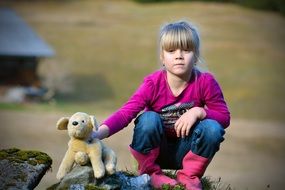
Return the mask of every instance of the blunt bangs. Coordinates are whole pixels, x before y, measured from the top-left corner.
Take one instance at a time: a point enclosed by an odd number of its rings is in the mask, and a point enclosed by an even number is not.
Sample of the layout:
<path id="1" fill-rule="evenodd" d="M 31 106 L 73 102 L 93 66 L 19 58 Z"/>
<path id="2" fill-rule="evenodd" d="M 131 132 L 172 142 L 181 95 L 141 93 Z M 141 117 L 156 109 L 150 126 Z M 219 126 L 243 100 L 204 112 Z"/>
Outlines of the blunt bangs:
<path id="1" fill-rule="evenodd" d="M 162 34 L 160 42 L 161 42 L 161 49 L 167 51 L 169 51 L 179 49 L 191 51 L 194 51 L 194 44 L 192 36 L 187 29 L 180 25 L 181 26 L 177 26 L 173 25 L 168 27 L 167 30 L 163 33 Z"/>

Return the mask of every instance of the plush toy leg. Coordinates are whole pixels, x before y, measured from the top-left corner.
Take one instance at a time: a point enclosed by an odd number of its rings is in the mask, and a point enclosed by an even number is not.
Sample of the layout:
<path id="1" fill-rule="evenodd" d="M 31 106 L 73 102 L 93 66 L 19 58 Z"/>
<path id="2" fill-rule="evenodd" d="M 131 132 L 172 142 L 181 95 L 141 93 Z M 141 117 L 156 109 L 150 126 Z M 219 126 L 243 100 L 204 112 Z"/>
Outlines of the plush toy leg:
<path id="1" fill-rule="evenodd" d="M 74 163 L 74 161 L 75 153 L 69 149 L 68 149 L 61 163 L 58 171 L 56 177 L 59 180 L 61 180 L 71 169 Z"/>
<path id="2" fill-rule="evenodd" d="M 89 155 L 93 170 L 94 174 L 95 179 L 96 178 L 100 178 L 104 176 L 105 174 L 105 169 L 102 159 L 102 153 L 101 146 L 100 148 L 90 151 Z"/>
<path id="3" fill-rule="evenodd" d="M 147 154 L 143 154 L 139 152 L 138 152 L 130 147 L 129 148 L 131 153 L 137 161 L 138 163 L 138 171 L 140 175 L 145 173 L 151 176 L 151 183 L 154 188 L 161 188 L 163 184 L 176 185 L 177 183 L 175 180 L 164 175 L 159 165 L 156 164 L 155 161 L 157 159 L 159 152 L 159 148 L 156 148 L 152 150 Z"/>
<path id="4" fill-rule="evenodd" d="M 114 151 L 109 148 L 105 147 L 104 146 L 103 153 L 103 158 L 106 170 L 108 174 L 114 174 L 116 171 L 117 158 Z"/>
<path id="5" fill-rule="evenodd" d="M 185 185 L 187 190 L 202 190 L 201 180 L 200 182 L 200 180 L 204 173 L 210 161 L 210 159 L 205 158 L 195 154 L 194 153 L 190 151 L 191 152 L 188 152 L 184 158 L 182 164 L 184 169 L 178 170 L 177 175 L 177 181 Z"/>

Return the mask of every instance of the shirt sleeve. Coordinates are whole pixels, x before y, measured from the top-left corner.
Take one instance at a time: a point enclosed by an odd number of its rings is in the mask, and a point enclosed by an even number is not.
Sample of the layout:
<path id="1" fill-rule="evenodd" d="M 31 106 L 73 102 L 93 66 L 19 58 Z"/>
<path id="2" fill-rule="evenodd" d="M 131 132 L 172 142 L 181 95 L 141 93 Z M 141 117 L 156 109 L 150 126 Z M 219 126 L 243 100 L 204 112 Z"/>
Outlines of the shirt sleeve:
<path id="1" fill-rule="evenodd" d="M 108 118 L 102 123 L 106 125 L 107 125 L 109 129 L 109 136 L 111 136 L 125 127 L 138 115 L 138 113 L 145 109 L 147 104 L 149 104 L 149 103 L 151 99 L 154 86 L 152 81 L 146 78 L 144 81 L 136 91 L 125 104 Z"/>
<path id="2" fill-rule="evenodd" d="M 211 119 L 213 119 L 217 121 L 225 128 L 227 128 L 230 124 L 230 113 L 226 103 L 221 89 L 218 83 L 215 79 L 211 74 L 207 74 L 204 85 L 204 98 L 205 104 L 206 118 Z"/>

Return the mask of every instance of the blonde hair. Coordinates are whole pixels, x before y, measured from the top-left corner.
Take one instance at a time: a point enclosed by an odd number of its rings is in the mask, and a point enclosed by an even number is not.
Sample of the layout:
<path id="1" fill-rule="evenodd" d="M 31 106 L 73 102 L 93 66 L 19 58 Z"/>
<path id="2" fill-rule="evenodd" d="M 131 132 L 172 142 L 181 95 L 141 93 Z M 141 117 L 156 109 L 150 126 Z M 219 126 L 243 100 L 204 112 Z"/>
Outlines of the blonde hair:
<path id="1" fill-rule="evenodd" d="M 160 31 L 159 42 L 159 52 L 161 56 L 163 51 L 163 50 L 168 51 L 179 49 L 193 51 L 194 53 L 194 63 L 198 62 L 200 58 L 200 37 L 199 33 L 197 29 L 192 23 L 185 21 L 176 21 L 178 22 L 169 23 L 163 26 Z"/>

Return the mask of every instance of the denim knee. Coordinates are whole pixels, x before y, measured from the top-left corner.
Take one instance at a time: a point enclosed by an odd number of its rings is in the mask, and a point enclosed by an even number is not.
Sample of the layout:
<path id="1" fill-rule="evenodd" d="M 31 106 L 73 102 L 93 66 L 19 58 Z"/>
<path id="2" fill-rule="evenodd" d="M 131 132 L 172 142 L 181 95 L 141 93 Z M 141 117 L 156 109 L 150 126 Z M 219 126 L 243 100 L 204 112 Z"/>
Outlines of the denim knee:
<path id="1" fill-rule="evenodd" d="M 201 120 L 200 124 L 203 129 L 204 135 L 204 137 L 209 145 L 213 145 L 216 146 L 220 144 L 224 139 L 223 135 L 225 134 L 225 130 L 224 129 L 217 121 L 209 119 L 207 119 L 202 121 Z"/>
<path id="2" fill-rule="evenodd" d="M 212 158 L 219 149 L 220 145 L 220 144 L 224 139 L 223 135 L 225 134 L 225 130 L 224 129 L 217 121 L 209 119 L 205 119 L 205 120 L 200 121 L 195 128 L 193 132 L 193 137 L 191 145 L 191 150 L 195 153 L 201 156 L 208 158 Z"/>
<path id="3" fill-rule="evenodd" d="M 147 153 L 154 148 L 159 146 L 161 141 L 161 138 L 163 134 L 163 126 L 162 121 L 159 114 L 155 112 L 151 111 L 149 111 L 142 113 L 135 121 L 135 126 L 133 135 L 133 139 L 131 145 L 132 148 L 142 153 Z"/>
<path id="4" fill-rule="evenodd" d="M 161 124 L 161 119 L 159 114 L 155 112 L 151 111 L 149 111 L 142 113 L 135 121 L 135 131 L 133 132 L 138 132 L 142 134 L 147 135 L 147 136 L 152 135 L 152 134 L 157 132 L 157 129 L 161 129 L 159 127 Z"/>

